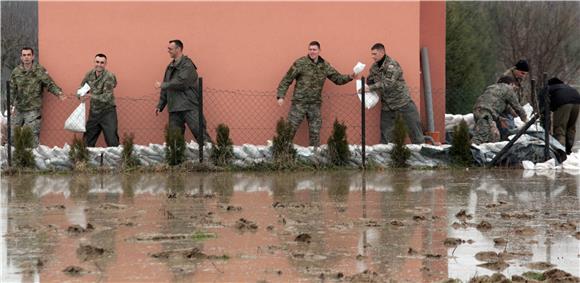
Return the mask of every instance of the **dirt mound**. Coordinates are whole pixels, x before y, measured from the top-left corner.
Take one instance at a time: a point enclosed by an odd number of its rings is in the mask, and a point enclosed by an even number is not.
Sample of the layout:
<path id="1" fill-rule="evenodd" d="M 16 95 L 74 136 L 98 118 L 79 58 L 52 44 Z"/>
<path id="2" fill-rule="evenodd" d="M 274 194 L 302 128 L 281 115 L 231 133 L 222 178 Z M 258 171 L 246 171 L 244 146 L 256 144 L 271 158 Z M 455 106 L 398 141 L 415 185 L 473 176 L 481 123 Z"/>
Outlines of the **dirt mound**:
<path id="1" fill-rule="evenodd" d="M 77 249 L 76 251 L 77 255 L 81 261 L 95 260 L 106 255 L 106 254 L 110 252 L 108 251 L 103 248 L 102 248 L 88 244 L 81 244 Z"/>
<path id="2" fill-rule="evenodd" d="M 463 243 L 465 243 L 465 241 L 461 239 L 457 238 L 448 238 L 444 240 L 444 246 L 449 247 L 454 247 L 459 245 Z"/>
<path id="3" fill-rule="evenodd" d="M 488 231 L 492 229 L 492 225 L 488 222 L 484 220 L 485 221 L 482 221 L 478 224 L 477 224 L 476 228 L 481 231 Z"/>
<path id="4" fill-rule="evenodd" d="M 357 283 L 373 283 L 386 282 L 386 280 L 382 278 L 381 277 L 380 275 L 373 271 L 366 270 L 362 272 L 348 277 L 346 277 L 346 278 L 348 282 Z"/>
<path id="5" fill-rule="evenodd" d="M 550 269 L 552 270 L 545 271 L 543 274 L 546 279 L 550 282 L 569 283 L 576 283 L 580 282 L 580 278 L 576 277 L 571 274 L 559 269 Z"/>
<path id="6" fill-rule="evenodd" d="M 161 259 L 179 258 L 186 259 L 206 259 L 207 255 L 201 252 L 202 251 L 198 248 L 191 248 L 187 249 L 181 249 L 165 251 L 156 253 L 150 254 L 151 257 Z"/>
<path id="7" fill-rule="evenodd" d="M 70 276 L 79 276 L 83 274 L 88 273 L 86 270 L 81 267 L 77 266 L 68 266 L 63 270 L 61 271 Z"/>
<path id="8" fill-rule="evenodd" d="M 94 226 L 92 224 L 88 223 L 85 229 L 82 226 L 78 225 L 72 225 L 67 228 L 67 233 L 70 235 L 79 235 L 85 233 L 90 232 L 94 230 Z"/>
<path id="9" fill-rule="evenodd" d="M 502 246 L 506 245 L 509 242 L 505 239 L 500 237 L 501 238 L 494 238 L 493 240 L 495 245 Z"/>
<path id="10" fill-rule="evenodd" d="M 128 206 L 124 205 L 111 203 L 104 203 L 98 206 L 99 209 L 108 210 L 119 210 L 124 209 Z"/>
<path id="11" fill-rule="evenodd" d="M 402 221 L 396 220 L 394 220 L 389 223 L 394 226 L 398 226 L 400 227 L 405 225 Z"/>
<path id="12" fill-rule="evenodd" d="M 533 236 L 537 233 L 535 229 L 528 227 L 522 227 L 524 228 L 519 228 L 514 231 L 515 234 L 519 236 L 525 236 L 523 237 L 529 236 Z"/>
<path id="13" fill-rule="evenodd" d="M 467 213 L 465 209 L 461 209 L 455 216 L 459 219 L 463 221 L 469 220 L 473 218 L 473 216 Z"/>
<path id="14" fill-rule="evenodd" d="M 486 275 L 474 277 L 469 280 L 469 283 L 499 283 L 510 282 L 503 274 L 497 273 L 495 273 L 491 276 Z"/>
<path id="15" fill-rule="evenodd" d="M 534 218 L 534 215 L 523 213 L 512 213 L 502 212 L 500 215 L 502 219 L 510 219 L 514 218 L 515 219 L 530 220 Z"/>
<path id="16" fill-rule="evenodd" d="M 494 262 L 489 262 L 482 264 L 477 265 L 478 267 L 482 267 L 490 270 L 497 271 L 501 271 L 509 267 L 509 264 L 503 261 L 498 261 Z M 497 281 L 492 281 L 495 282 Z"/>
<path id="17" fill-rule="evenodd" d="M 238 230 L 242 232 L 249 231 L 255 232 L 258 228 L 258 226 L 255 222 L 248 220 L 244 218 L 240 218 L 237 222 L 236 220 L 235 228 Z"/>
<path id="18" fill-rule="evenodd" d="M 295 241 L 297 242 L 310 243 L 312 238 L 309 234 L 305 233 L 302 233 L 295 237 Z"/>

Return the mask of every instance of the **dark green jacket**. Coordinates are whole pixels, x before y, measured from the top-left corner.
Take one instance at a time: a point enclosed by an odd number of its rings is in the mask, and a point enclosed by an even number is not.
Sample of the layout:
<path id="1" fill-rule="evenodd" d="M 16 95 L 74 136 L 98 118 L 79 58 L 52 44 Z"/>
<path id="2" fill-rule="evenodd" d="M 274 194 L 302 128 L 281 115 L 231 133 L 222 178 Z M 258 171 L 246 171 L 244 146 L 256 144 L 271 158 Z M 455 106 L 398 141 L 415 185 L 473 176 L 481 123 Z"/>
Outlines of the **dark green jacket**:
<path id="1" fill-rule="evenodd" d="M 87 72 L 80 85 L 82 87 L 86 82 L 91 88 L 91 101 L 90 112 L 98 113 L 115 107 L 115 100 L 113 91 L 117 84 L 116 76 L 112 73 L 106 70 L 103 71 L 100 76 L 97 77 L 94 69 L 90 70 L 92 71 Z"/>
<path id="2" fill-rule="evenodd" d="M 160 99 L 157 108 L 161 111 L 167 106 L 169 112 L 173 112 L 193 110 L 197 109 L 199 96 L 197 68 L 190 58 L 184 55 L 176 62 L 172 61 L 168 66 L 165 73 L 163 82 L 161 85 Z"/>
<path id="3" fill-rule="evenodd" d="M 45 87 L 50 92 L 57 96 L 62 93 L 62 89 L 53 81 L 44 67 L 34 62 L 30 70 L 26 70 L 22 64 L 15 67 L 11 74 L 10 81 L 12 102 L 18 112 L 36 111 L 40 111 L 42 107 L 42 94 Z"/>
<path id="4" fill-rule="evenodd" d="M 321 95 L 324 83 L 327 78 L 337 85 L 343 85 L 353 80 L 347 75 L 342 75 L 320 56 L 315 64 L 307 55 L 296 60 L 290 68 L 279 84 L 277 91 L 277 98 L 283 98 L 287 91 L 293 80 L 296 80 L 296 85 L 293 93 L 292 102 L 303 104 L 321 104 L 322 100 Z"/>

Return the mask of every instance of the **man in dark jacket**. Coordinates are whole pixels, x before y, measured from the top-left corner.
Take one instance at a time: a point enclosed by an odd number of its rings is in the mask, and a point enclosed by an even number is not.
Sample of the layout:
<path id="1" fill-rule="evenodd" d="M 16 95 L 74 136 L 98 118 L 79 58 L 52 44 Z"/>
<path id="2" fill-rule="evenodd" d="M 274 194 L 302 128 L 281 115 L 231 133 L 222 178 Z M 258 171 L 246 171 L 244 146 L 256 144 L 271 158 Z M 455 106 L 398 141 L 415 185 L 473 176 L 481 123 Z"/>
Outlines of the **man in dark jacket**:
<path id="1" fill-rule="evenodd" d="M 168 52 L 172 60 L 165 72 L 163 83 L 155 82 L 155 88 L 160 90 L 160 99 L 155 112 L 157 116 L 167 105 L 169 114 L 169 129 L 178 128 L 183 134 L 185 131 L 185 123 L 188 126 L 195 138 L 199 141 L 201 137 L 201 131 L 199 125 L 199 117 L 200 113 L 198 99 L 199 97 L 197 68 L 190 58 L 183 54 L 183 43 L 179 40 L 169 40 Z M 206 131 L 204 131 L 204 141 L 211 142 L 211 139 Z"/>
<path id="2" fill-rule="evenodd" d="M 579 115 L 580 103 L 580 95 L 578 91 L 566 84 L 558 78 L 554 77 L 548 81 L 548 89 L 550 96 L 550 109 L 553 113 L 553 124 L 552 131 L 554 138 L 566 147 L 566 153 L 570 154 L 575 141 L 574 141 L 576 133 L 576 123 Z M 544 91 L 541 92 L 539 99 L 541 108 L 544 108 Z"/>

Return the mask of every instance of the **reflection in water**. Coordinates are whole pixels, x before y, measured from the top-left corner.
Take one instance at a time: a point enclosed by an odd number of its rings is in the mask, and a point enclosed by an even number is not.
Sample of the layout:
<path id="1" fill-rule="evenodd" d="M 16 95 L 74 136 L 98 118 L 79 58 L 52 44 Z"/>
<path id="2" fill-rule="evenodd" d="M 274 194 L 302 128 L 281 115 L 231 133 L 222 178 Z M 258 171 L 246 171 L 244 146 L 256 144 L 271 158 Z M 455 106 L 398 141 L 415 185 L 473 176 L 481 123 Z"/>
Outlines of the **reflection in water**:
<path id="1" fill-rule="evenodd" d="M 525 263 L 544 261 L 579 276 L 578 240 L 571 236 L 576 230 L 562 224 L 580 219 L 578 178 L 564 173 L 534 174 L 511 171 L 412 171 L 375 172 L 219 173 L 195 174 L 191 173 L 51 176 L 4 176 L 2 180 L 0 211 L 2 282 L 65 281 L 71 278 L 61 271 L 68 266 L 75 265 L 84 268 L 83 281 L 137 281 L 317 281 L 321 278 L 332 280 L 370 270 L 399 282 L 432 282 L 451 277 L 466 280 L 475 275 L 492 274 L 490 270 L 481 267 L 473 255 L 482 251 L 507 251 L 519 254 L 502 273 L 509 276 L 527 271 Z M 89 258 L 79 256 L 77 251 L 81 245 L 89 245 L 104 250 L 102 254 Z M 445 247 L 443 243 L 448 236 L 468 241 L 455 248 Z M 257 223 L 258 229 L 246 230 L 237 224 L 241 218 Z M 463 223 L 454 215 L 463 208 L 472 218 Z M 492 230 L 480 231 L 474 225 L 484 220 L 492 225 Z M 494 238 L 505 238 L 509 246 L 494 246 Z M 517 230 L 526 227 L 534 228 L 530 234 L 519 235 Z M 71 233 L 68 229 L 74 225 L 90 230 Z M 158 259 L 150 256 L 163 251 L 173 255 Z M 528 216 L 510 218 L 510 213 Z"/>

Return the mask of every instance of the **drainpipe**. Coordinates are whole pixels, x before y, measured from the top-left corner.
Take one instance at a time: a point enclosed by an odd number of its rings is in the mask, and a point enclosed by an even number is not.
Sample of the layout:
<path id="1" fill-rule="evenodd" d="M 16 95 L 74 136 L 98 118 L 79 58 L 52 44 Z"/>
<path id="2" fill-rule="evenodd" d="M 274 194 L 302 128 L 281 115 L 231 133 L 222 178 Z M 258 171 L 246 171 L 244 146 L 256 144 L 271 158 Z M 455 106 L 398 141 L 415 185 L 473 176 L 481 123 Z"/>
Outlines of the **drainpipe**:
<path id="1" fill-rule="evenodd" d="M 421 50 L 421 63 L 423 76 L 424 90 L 425 106 L 427 118 L 427 130 L 426 134 L 432 137 L 435 143 L 439 141 L 439 133 L 435 131 L 434 121 L 433 114 L 432 91 L 430 74 L 430 70 L 428 53 L 428 49 L 424 46 Z"/>

